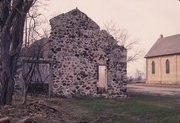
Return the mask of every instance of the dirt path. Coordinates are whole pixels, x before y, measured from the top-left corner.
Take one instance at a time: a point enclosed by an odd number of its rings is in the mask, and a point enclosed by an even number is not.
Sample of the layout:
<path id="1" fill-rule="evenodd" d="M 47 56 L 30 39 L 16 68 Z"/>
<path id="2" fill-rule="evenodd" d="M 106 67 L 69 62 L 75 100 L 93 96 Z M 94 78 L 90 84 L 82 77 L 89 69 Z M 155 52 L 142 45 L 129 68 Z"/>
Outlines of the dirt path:
<path id="1" fill-rule="evenodd" d="M 180 86 L 167 86 L 169 85 L 163 86 L 148 85 L 144 84 L 145 85 L 141 84 L 130 84 L 127 86 L 128 90 L 126 91 L 134 93 L 139 93 L 152 95 L 156 95 L 169 96 L 180 96 Z"/>

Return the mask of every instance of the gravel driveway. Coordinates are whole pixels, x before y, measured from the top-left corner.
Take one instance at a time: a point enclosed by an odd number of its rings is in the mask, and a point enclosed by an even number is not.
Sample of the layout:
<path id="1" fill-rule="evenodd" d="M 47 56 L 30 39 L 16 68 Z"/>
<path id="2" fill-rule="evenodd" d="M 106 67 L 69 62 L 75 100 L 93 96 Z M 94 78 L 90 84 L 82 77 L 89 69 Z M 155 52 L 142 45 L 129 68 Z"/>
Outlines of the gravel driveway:
<path id="1" fill-rule="evenodd" d="M 127 87 L 127 92 L 138 93 L 145 94 L 154 95 L 169 96 L 180 96 L 180 85 L 156 85 L 140 84 L 128 84 Z"/>

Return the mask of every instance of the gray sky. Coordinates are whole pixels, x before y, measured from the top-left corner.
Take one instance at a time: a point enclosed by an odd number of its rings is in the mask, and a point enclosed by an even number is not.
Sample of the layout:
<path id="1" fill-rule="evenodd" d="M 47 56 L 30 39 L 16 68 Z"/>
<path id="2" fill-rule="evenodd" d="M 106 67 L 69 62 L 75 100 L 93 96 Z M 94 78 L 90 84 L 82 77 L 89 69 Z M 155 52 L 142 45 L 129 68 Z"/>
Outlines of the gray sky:
<path id="1" fill-rule="evenodd" d="M 47 19 L 49 19 L 59 14 L 64 13 L 76 8 L 76 7 L 86 14 L 98 24 L 99 24 L 102 29 L 106 23 L 112 22 L 119 27 L 123 29 L 127 29 L 130 34 L 132 38 L 139 39 L 138 47 L 143 49 L 143 54 L 141 59 L 136 62 L 132 63 L 128 66 L 128 73 L 133 74 L 136 69 L 141 69 L 139 70 L 145 71 L 145 61 L 143 57 L 152 46 L 162 33 L 165 37 L 166 36 L 172 35 L 180 33 L 180 4 L 179 0 L 50 0 L 45 8 L 46 8 L 43 12 Z"/>

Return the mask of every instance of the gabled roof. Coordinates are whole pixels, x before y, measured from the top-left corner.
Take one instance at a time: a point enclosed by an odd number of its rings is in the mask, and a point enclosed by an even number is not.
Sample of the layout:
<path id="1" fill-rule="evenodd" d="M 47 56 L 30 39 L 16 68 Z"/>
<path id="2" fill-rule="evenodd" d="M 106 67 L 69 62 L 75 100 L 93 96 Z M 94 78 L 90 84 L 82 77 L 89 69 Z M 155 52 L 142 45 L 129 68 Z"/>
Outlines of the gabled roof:
<path id="1" fill-rule="evenodd" d="M 171 55 L 180 53 L 180 34 L 175 35 L 171 36 L 158 39 L 157 41 L 145 56 L 145 58 L 151 57 L 162 56 L 167 55 Z"/>

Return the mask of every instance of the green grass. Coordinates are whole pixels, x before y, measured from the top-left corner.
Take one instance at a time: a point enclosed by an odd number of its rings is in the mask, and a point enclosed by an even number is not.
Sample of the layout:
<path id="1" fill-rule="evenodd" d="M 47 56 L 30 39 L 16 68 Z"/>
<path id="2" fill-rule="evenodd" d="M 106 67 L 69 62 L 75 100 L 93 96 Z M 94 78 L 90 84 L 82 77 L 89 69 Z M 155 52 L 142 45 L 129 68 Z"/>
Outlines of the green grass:
<path id="1" fill-rule="evenodd" d="M 99 123 L 180 123 L 180 97 L 157 96 L 141 95 L 132 94 L 128 94 L 128 98 L 126 99 L 115 99 L 93 98 L 88 98 L 88 97 L 72 99 L 51 98 L 39 97 L 28 97 L 28 102 L 40 100 L 41 100 L 44 105 L 44 103 L 49 106 L 52 106 L 61 112 L 66 114 L 67 119 L 71 120 L 68 122 L 76 122 Z M 15 100 L 17 102 L 22 101 L 21 97 L 17 96 Z M 41 119 L 43 123 L 44 122 L 52 122 L 52 121 L 45 119 Z M 53 119 L 56 120 L 58 119 Z"/>
<path id="2" fill-rule="evenodd" d="M 79 99 L 68 99 L 64 100 L 69 103 L 68 104 L 72 105 L 74 109 L 72 110 L 67 110 L 76 114 L 77 114 L 75 118 L 81 121 L 93 122 L 116 123 L 180 123 L 180 97 L 169 97 L 153 96 L 139 95 L 129 94 L 129 98 L 127 99 L 96 99 L 92 98 L 92 99 L 87 98 Z M 87 111 L 81 115 L 79 111 Z"/>

